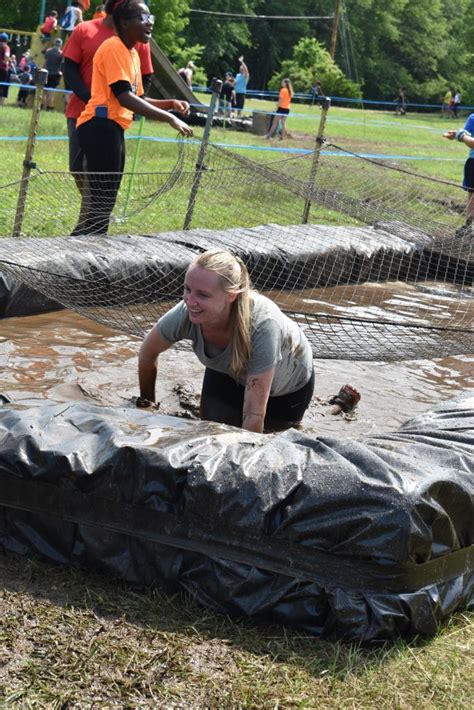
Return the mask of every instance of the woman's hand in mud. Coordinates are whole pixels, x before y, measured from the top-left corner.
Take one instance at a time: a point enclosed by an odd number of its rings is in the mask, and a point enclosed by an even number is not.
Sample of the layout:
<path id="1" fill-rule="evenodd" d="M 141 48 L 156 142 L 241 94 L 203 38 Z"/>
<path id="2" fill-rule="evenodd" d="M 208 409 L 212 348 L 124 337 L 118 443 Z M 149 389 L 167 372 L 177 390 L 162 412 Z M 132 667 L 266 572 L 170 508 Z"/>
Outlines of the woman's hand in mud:
<path id="1" fill-rule="evenodd" d="M 139 396 L 133 399 L 136 407 L 142 409 L 153 409 L 158 410 L 160 406 L 160 402 L 155 402 L 143 397 Z"/>

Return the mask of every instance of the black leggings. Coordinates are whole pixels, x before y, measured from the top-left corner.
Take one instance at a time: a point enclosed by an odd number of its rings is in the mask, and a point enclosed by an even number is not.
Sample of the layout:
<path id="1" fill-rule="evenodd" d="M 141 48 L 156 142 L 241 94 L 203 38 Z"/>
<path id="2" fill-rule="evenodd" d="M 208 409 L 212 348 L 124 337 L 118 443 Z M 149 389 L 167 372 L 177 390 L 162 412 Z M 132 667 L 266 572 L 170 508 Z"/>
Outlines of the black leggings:
<path id="1" fill-rule="evenodd" d="M 111 214 L 115 204 L 122 177 L 125 161 L 125 150 L 124 131 L 118 123 L 110 119 L 93 117 L 92 119 L 80 125 L 77 129 L 78 142 L 86 157 L 88 186 L 87 205 L 86 215 L 73 231 L 72 235 L 107 234 Z"/>
<path id="2" fill-rule="evenodd" d="M 238 427 L 242 427 L 242 418 L 245 387 L 229 376 L 210 369 L 206 367 L 201 395 L 200 415 L 202 419 L 228 424 Z M 270 397 L 268 401 L 264 425 L 264 430 L 282 430 L 300 423 L 310 403 L 314 390 L 314 370 L 307 384 L 295 392 L 286 395 Z"/>

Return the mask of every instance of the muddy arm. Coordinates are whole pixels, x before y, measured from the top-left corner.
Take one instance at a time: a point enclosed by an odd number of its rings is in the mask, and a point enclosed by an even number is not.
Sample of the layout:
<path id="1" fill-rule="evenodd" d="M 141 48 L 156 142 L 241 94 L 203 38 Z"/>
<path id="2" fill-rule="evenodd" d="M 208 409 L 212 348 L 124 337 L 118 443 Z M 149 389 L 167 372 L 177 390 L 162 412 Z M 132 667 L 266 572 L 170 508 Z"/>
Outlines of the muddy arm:
<path id="1" fill-rule="evenodd" d="M 140 393 L 140 397 L 155 403 L 155 391 L 157 372 L 157 363 L 159 355 L 171 347 L 172 343 L 164 339 L 159 333 L 155 326 L 146 336 L 140 348 L 138 359 L 138 373 Z"/>

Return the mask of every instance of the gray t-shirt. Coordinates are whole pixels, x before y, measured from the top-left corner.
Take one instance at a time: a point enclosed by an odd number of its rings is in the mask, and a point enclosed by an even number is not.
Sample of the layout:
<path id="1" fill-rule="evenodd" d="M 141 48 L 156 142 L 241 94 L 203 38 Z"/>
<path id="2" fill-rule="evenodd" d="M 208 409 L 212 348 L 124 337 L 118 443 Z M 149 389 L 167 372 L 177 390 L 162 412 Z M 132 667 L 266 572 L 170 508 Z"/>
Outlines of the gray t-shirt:
<path id="1" fill-rule="evenodd" d="M 56 47 L 52 47 L 46 51 L 45 56 L 45 61 L 44 68 L 52 75 L 57 75 L 61 74 L 63 58 L 62 51 Z"/>
<path id="2" fill-rule="evenodd" d="M 304 334 L 297 324 L 282 313 L 278 306 L 269 299 L 259 294 L 252 294 L 251 354 L 246 371 L 237 380 L 244 385 L 248 375 L 260 374 L 275 366 L 275 373 L 270 392 L 270 396 L 279 396 L 297 391 L 309 381 L 313 367 L 311 347 Z M 161 336 L 166 340 L 172 343 L 182 340 L 190 340 L 194 351 L 201 363 L 209 368 L 233 377 L 230 368 L 230 353 L 229 348 L 214 356 L 206 352 L 205 345 L 200 326 L 190 322 L 185 303 L 182 301 L 160 318 L 156 326 Z"/>

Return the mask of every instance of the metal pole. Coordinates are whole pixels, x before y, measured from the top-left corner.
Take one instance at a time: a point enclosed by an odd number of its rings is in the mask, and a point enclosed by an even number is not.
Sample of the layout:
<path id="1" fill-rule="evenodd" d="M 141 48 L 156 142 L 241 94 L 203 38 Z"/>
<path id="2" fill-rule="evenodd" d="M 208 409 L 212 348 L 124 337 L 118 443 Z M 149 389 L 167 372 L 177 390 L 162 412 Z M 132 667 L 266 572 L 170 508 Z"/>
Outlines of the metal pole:
<path id="1" fill-rule="evenodd" d="M 20 236 L 24 216 L 28 186 L 28 179 L 31 173 L 31 170 L 36 168 L 36 164 L 32 161 L 36 140 L 37 131 L 39 123 L 40 115 L 45 83 L 47 82 L 48 72 L 44 69 L 36 71 L 36 89 L 34 97 L 30 127 L 25 156 L 23 163 L 23 170 L 18 199 L 12 236 L 16 237 Z"/>
<path id="2" fill-rule="evenodd" d="M 341 11 L 342 0 L 336 0 L 335 6 L 335 10 L 330 43 L 330 47 L 329 54 L 334 61 L 336 50 L 337 40 L 339 23 L 340 19 Z"/>
<path id="3" fill-rule="evenodd" d="M 223 83 L 221 80 L 214 78 L 211 84 L 212 93 L 202 140 L 196 165 L 196 171 L 194 177 L 183 227 L 184 230 L 188 230 L 190 227 L 202 173 L 205 168 L 204 160 L 211 130 L 213 118 L 217 101 L 219 97 Z"/>
<path id="4" fill-rule="evenodd" d="M 137 137 L 137 143 L 134 156 L 132 165 L 131 172 L 128 183 L 127 190 L 123 212 L 125 218 L 130 198 L 133 180 L 135 174 L 139 156 L 140 152 L 142 135 L 145 119 L 142 115 L 139 120 L 139 123 Z"/>
<path id="5" fill-rule="evenodd" d="M 44 21 L 45 17 L 45 14 L 46 0 L 41 0 L 40 9 L 39 20 L 39 24 L 42 25 Z"/>
<path id="6" fill-rule="evenodd" d="M 306 200 L 302 220 L 302 224 L 307 224 L 312 200 L 312 193 L 314 189 L 315 181 L 320 155 L 321 148 L 323 143 L 323 138 L 326 120 L 331 103 L 330 98 L 324 97 L 321 104 L 322 110 L 316 141 L 316 148 L 313 155 L 313 160 L 311 168 L 309 180 L 310 190 Z"/>

